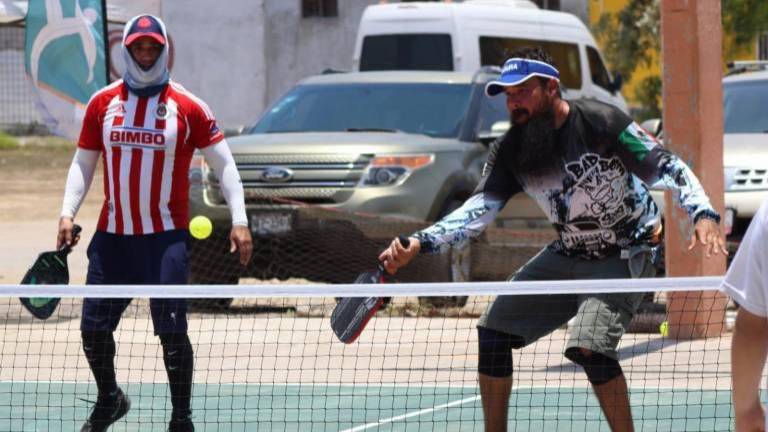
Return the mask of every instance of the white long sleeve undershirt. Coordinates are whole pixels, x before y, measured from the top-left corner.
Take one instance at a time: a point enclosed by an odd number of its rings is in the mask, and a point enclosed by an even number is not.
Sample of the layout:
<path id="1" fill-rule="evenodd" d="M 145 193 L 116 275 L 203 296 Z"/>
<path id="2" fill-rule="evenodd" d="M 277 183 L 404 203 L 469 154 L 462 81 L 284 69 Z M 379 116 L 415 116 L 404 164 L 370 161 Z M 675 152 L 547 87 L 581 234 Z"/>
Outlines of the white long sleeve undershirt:
<path id="1" fill-rule="evenodd" d="M 216 143 L 201 150 L 208 164 L 213 170 L 220 182 L 221 190 L 229 208 L 232 218 L 232 226 L 248 226 L 244 202 L 244 193 L 241 180 L 233 157 L 225 140 Z"/>
<path id="2" fill-rule="evenodd" d="M 100 151 L 78 148 L 74 156 L 69 170 L 65 187 L 65 191 L 61 216 L 64 217 L 74 218 L 78 211 L 91 185 L 99 157 Z"/>

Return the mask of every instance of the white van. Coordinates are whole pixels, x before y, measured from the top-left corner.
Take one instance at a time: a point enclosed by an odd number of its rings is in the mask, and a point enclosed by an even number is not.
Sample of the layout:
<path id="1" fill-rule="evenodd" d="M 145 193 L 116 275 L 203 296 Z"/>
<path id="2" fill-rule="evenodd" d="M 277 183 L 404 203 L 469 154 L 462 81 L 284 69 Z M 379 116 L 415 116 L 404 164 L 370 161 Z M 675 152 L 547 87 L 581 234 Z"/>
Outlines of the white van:
<path id="1" fill-rule="evenodd" d="M 626 102 L 620 93 L 621 79 L 612 79 L 605 66 L 594 39 L 585 25 L 572 14 L 539 9 L 535 4 L 527 0 L 467 0 L 461 3 L 414 2 L 372 5 L 367 7 L 362 16 L 357 36 L 354 57 L 354 69 L 359 71 L 380 70 L 450 70 L 474 72 L 482 66 L 501 66 L 514 49 L 524 46 L 540 45 L 551 54 L 561 74 L 561 82 L 565 90 L 564 97 L 568 99 L 595 98 L 615 105 L 627 112 Z"/>

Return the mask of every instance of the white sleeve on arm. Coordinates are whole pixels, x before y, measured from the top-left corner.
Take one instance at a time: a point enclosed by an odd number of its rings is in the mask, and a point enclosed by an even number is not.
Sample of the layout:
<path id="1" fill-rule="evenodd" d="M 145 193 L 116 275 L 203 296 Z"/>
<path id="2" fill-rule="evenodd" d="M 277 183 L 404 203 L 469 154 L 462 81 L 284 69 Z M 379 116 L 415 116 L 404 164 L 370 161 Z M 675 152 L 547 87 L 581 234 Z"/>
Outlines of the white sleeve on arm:
<path id="1" fill-rule="evenodd" d="M 768 238 L 766 234 L 768 219 L 768 201 L 765 201 L 753 218 L 724 279 L 722 287 L 724 291 L 743 307 L 753 314 L 763 317 L 768 317 L 768 304 L 766 300 L 768 293 L 768 245 L 766 245 Z"/>
<path id="2" fill-rule="evenodd" d="M 93 179 L 94 173 L 97 165 L 100 152 L 98 151 L 78 148 L 73 158 L 67 178 L 61 216 L 64 217 L 74 218 L 78 211 L 87 193 Z"/>
<path id="3" fill-rule="evenodd" d="M 213 170 L 220 182 L 220 186 L 224 197 L 228 205 L 232 218 L 232 225 L 248 226 L 244 202 L 244 193 L 241 180 L 233 157 L 225 140 L 221 141 L 213 145 L 206 147 L 201 150 L 208 164 Z"/>

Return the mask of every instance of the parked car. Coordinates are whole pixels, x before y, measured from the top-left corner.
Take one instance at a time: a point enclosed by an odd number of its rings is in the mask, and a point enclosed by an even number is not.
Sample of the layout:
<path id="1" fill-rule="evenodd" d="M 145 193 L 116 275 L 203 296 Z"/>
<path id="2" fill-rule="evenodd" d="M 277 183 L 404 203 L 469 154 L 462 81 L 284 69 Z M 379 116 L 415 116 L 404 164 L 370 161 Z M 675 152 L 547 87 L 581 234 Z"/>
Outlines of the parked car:
<path id="1" fill-rule="evenodd" d="M 205 251 L 226 249 L 224 233 L 230 228 L 230 218 L 216 178 L 204 163 L 192 169 L 191 175 L 202 181 L 192 182 L 190 201 L 191 215 L 207 215 L 221 235 L 212 235 L 207 241 L 194 241 L 191 258 L 192 280 L 197 283 L 237 283 L 238 277 L 252 273 L 262 277 L 301 278 L 334 283 L 350 283 L 363 268 L 338 264 L 363 257 L 373 266 L 379 250 L 392 239 L 391 233 L 379 230 L 379 239 L 370 240 L 371 233 L 357 233 L 360 239 L 340 241 L 339 232 L 355 233 L 357 225 L 349 222 L 348 214 L 367 214 L 403 221 L 433 221 L 457 208 L 470 195 L 479 180 L 489 143 L 503 132 L 508 116 L 503 98 L 485 98 L 484 84 L 498 77 L 498 69 L 490 68 L 475 73 L 422 71 L 330 73 L 304 79 L 268 109 L 254 125 L 228 141 L 243 182 L 248 216 L 256 247 L 253 267 L 242 274 L 234 258 L 223 253 L 212 254 Z M 421 272 L 419 280 L 460 280 L 468 277 L 467 260 L 462 256 L 469 248 L 445 256 L 445 269 Z M 320 216 L 312 208 L 328 211 Z"/>
<path id="2" fill-rule="evenodd" d="M 472 72 L 484 66 L 501 66 L 515 49 L 525 46 L 541 46 L 549 52 L 559 69 L 562 84 L 568 91 L 570 98 L 594 98 L 617 106 L 626 111 L 626 103 L 619 91 L 621 87 L 621 76 L 612 77 L 603 61 L 600 50 L 588 28 L 579 18 L 572 14 L 538 8 L 535 3 L 527 0 L 466 0 L 462 2 L 412 2 L 369 5 L 365 10 L 359 24 L 353 61 L 353 69 L 361 71 L 388 70 L 436 70 Z"/>
<path id="3" fill-rule="evenodd" d="M 765 62 L 735 62 L 723 80 L 723 115 L 724 123 L 723 154 L 725 205 L 724 224 L 732 257 L 752 218 L 763 201 L 768 198 L 768 111 L 764 102 L 768 99 L 768 71 Z M 663 140 L 663 128 L 660 119 L 653 119 L 643 123 L 643 127 Z M 664 203 L 663 196 L 659 191 L 654 191 L 658 204 L 663 207 Z"/>

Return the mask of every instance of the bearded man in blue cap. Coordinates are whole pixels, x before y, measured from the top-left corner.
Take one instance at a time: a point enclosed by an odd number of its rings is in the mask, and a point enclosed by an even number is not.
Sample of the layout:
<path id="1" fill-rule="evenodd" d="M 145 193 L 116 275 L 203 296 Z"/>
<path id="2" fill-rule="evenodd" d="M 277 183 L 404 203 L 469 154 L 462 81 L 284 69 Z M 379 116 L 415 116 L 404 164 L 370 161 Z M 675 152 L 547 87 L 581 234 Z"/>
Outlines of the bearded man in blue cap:
<path id="1" fill-rule="evenodd" d="M 524 191 L 536 200 L 560 236 L 514 274 L 512 281 L 538 281 L 653 277 L 656 273 L 653 258 L 661 237 L 661 214 L 647 187 L 657 183 L 673 191 L 695 227 L 689 249 L 700 243 L 708 256 L 727 253 L 718 215 L 691 169 L 644 131 L 632 119 L 616 107 L 594 100 L 562 100 L 558 72 L 549 54 L 537 47 L 518 49 L 504 65 L 500 79 L 486 84 L 487 96 L 506 95 L 512 128 L 491 147 L 479 186 L 463 206 L 431 226 L 412 235 L 407 249 L 397 239 L 378 257 L 391 274 L 408 263 L 417 253 L 441 253 L 481 233 L 514 194 Z M 479 379 L 486 431 L 505 431 L 513 368 L 511 350 L 523 348 L 573 320 L 563 355 L 583 367 L 612 431 L 633 431 L 633 425 L 625 378 L 618 360 L 617 347 L 640 303 L 644 293 L 498 296 L 478 321 L 479 357 Z"/>

